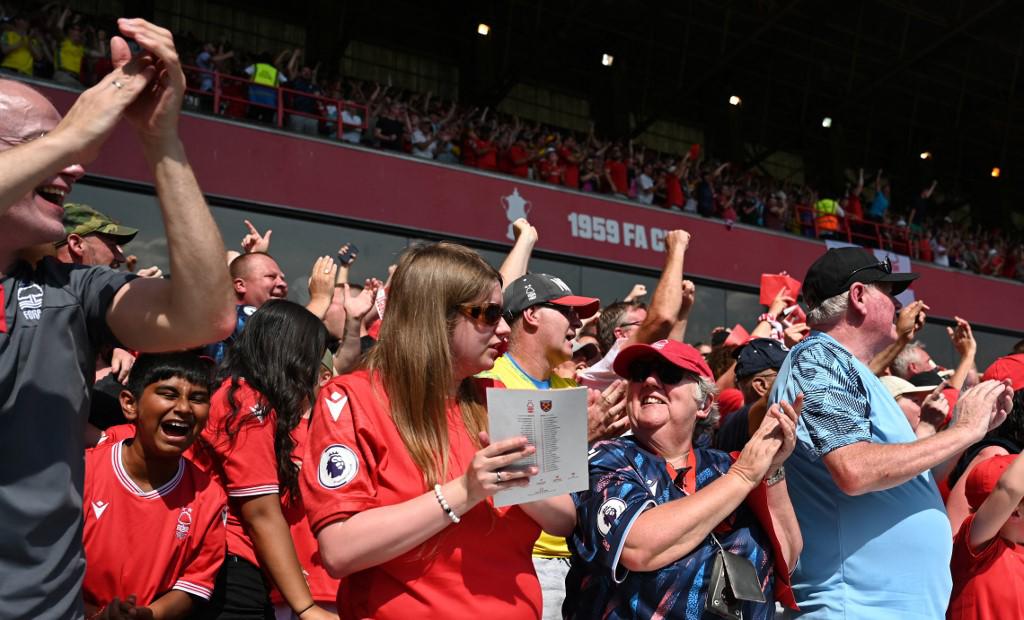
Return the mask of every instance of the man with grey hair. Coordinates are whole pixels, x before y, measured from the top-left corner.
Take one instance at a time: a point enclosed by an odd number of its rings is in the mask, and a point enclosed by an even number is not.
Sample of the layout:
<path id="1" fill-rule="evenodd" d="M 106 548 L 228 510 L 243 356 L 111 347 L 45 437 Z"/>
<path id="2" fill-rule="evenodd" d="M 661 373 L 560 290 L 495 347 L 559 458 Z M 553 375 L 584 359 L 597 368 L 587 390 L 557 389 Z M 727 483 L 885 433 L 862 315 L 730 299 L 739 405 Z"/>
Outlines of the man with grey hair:
<path id="1" fill-rule="evenodd" d="M 956 455 L 1003 421 L 1012 404 L 1012 390 L 1007 383 L 989 381 L 962 396 L 950 428 L 919 441 L 902 411 L 867 364 L 896 340 L 894 295 L 904 291 L 917 274 L 893 273 L 890 261 L 881 262 L 859 248 L 830 249 L 811 266 L 804 281 L 803 294 L 809 307 L 808 322 L 814 331 L 794 347 L 780 369 L 769 401 L 794 401 L 799 393 L 805 395 L 795 451 L 786 464 L 790 492 L 807 548 L 791 580 L 802 618 L 910 617 L 943 618 L 952 587 L 949 566 L 953 536 L 930 469 Z"/>
<path id="2" fill-rule="evenodd" d="M 891 369 L 894 375 L 906 380 L 922 372 L 930 371 L 935 369 L 936 365 L 920 341 L 915 340 L 909 343 L 905 346 L 891 363 Z"/>

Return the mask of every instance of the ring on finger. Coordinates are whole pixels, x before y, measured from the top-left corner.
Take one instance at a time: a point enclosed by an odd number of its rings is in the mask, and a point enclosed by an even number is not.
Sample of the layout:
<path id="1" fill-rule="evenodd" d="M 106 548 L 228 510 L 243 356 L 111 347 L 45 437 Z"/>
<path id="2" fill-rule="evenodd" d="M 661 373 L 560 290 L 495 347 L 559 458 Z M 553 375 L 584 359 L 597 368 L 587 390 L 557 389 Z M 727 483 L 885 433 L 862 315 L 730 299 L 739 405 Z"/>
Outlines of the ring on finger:
<path id="1" fill-rule="evenodd" d="M 123 83 L 117 80 L 113 80 L 112 83 L 113 86 L 120 90 L 124 87 Z"/>
<path id="2" fill-rule="evenodd" d="M 496 482 L 496 483 L 500 483 L 499 484 L 503 482 L 503 477 L 502 472 L 495 472 Z"/>

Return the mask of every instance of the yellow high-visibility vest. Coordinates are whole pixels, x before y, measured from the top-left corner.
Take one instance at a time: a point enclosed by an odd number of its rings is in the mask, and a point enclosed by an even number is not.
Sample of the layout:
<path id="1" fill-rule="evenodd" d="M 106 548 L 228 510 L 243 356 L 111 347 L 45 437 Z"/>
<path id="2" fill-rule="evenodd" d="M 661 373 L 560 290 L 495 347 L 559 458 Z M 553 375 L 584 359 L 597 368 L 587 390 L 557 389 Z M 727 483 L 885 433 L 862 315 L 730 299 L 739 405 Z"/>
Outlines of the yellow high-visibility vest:
<path id="1" fill-rule="evenodd" d="M 276 87 L 278 83 L 278 71 L 273 65 L 262 63 L 256 63 L 254 67 L 253 82 L 262 85 Z"/>

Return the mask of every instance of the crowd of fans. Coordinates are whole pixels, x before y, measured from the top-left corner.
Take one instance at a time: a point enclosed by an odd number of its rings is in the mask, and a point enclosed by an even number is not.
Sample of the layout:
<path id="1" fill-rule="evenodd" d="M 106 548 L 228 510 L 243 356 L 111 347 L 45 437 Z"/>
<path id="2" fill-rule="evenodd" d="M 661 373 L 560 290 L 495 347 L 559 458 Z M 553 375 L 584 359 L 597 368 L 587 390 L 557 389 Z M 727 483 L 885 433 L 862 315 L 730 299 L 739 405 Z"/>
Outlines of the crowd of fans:
<path id="1" fill-rule="evenodd" d="M 285 127 L 295 132 L 337 138 L 349 143 L 408 153 L 417 157 L 518 176 L 582 191 L 610 195 L 639 202 L 806 236 L 849 240 L 864 246 L 881 247 L 938 265 L 1024 281 L 1024 242 L 1008 231 L 978 227 L 950 201 L 939 202 L 934 183 L 905 205 L 890 205 L 891 186 L 880 170 L 866 187 L 863 170 L 853 173 L 842 192 L 818 191 L 810 185 L 778 180 L 756 169 L 744 169 L 708 158 L 696 144 L 685 154 L 663 154 L 632 142 L 598 139 L 591 128 L 585 135 L 489 110 L 482 110 L 396 87 L 334 75 L 320 76 L 319 65 L 310 64 L 300 49 L 285 49 L 275 56 L 235 48 L 228 41 L 201 41 L 187 32 L 177 35 L 177 46 L 186 60 L 190 91 L 186 106 L 235 118 L 276 124 L 279 111 Z M 81 87 L 92 85 L 112 69 L 106 44 L 109 20 L 90 19 L 54 2 L 29 12 L 15 12 L 0 5 L 4 69 Z M 215 112 L 214 88 L 220 91 Z"/>
<path id="2" fill-rule="evenodd" d="M 140 19 L 121 19 L 117 30 L 147 53 L 136 56 L 120 35 L 110 40 L 112 70 L 61 117 L 43 95 L 20 81 L 0 81 L 0 362 L 0 414 L 9 436 L 0 488 L 0 607 L 13 617 L 161 618 L 540 618 L 773 617 L 778 604 L 804 617 L 1021 617 L 1024 603 L 1017 546 L 1023 543 L 1024 466 L 1017 457 L 1024 439 L 1024 373 L 1024 342 L 979 374 L 970 322 L 959 318 L 947 332 L 958 358 L 937 363 L 915 339 L 927 319 L 923 299 L 901 308 L 895 299 L 918 274 L 897 272 L 860 248 L 830 249 L 743 328 L 688 334 L 688 317 L 700 292 L 683 274 L 691 234 L 679 229 L 667 233 L 664 269 L 650 297 L 640 285 L 614 304 L 575 294 L 557 275 L 529 272 L 539 231 L 523 218 L 514 222 L 514 244 L 498 270 L 470 248 L 447 242 L 410 246 L 382 281 L 347 282 L 358 251 L 349 244 L 312 261 L 307 305 L 293 303 L 267 233 L 248 223 L 238 251 L 227 252 L 176 133 L 187 84 L 170 32 Z M 498 508 L 495 494 L 531 483 L 536 447 L 527 437 L 490 437 L 486 389 L 558 390 L 585 387 L 589 480 L 575 492 Z M 66 198 L 120 120 L 130 123 L 143 145 L 166 228 L 172 278 L 115 269 L 130 262 L 123 249 L 138 231 Z"/>

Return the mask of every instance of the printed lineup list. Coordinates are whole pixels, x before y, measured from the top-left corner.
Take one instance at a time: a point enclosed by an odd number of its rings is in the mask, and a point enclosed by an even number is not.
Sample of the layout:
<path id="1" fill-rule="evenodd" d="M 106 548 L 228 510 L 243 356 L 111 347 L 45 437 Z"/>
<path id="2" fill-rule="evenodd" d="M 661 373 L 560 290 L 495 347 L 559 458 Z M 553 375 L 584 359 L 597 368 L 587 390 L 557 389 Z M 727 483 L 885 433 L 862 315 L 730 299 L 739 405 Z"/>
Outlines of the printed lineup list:
<path id="1" fill-rule="evenodd" d="M 585 489 L 588 485 L 587 454 L 587 390 L 583 388 L 551 390 L 522 390 L 487 388 L 487 394 L 490 438 L 492 442 L 524 435 L 536 449 L 535 454 L 512 464 L 507 470 L 519 470 L 531 466 L 537 466 L 539 470 L 526 487 L 512 488 L 500 492 L 494 496 L 495 506 L 501 507 L 539 500 Z"/>

